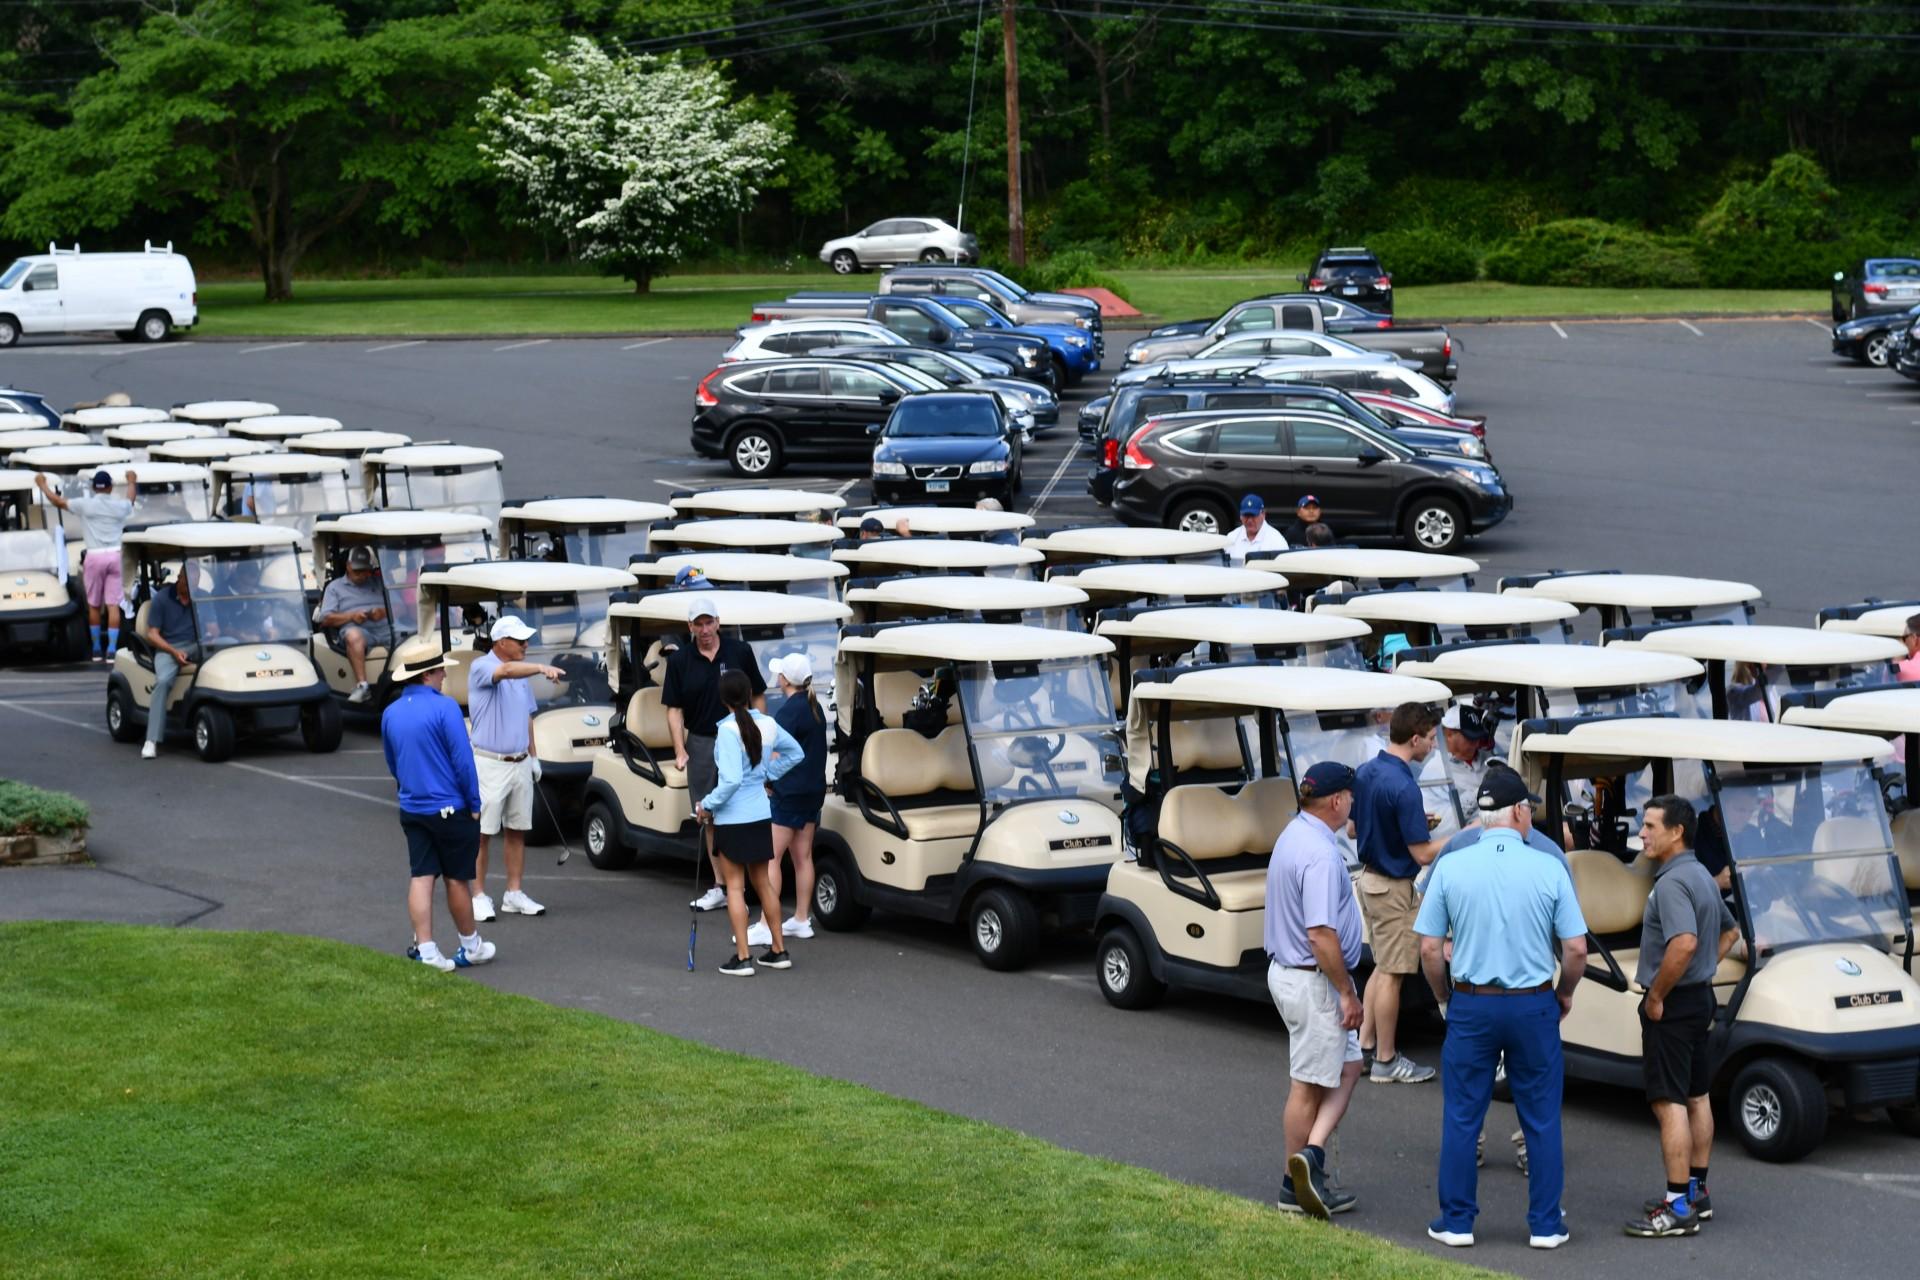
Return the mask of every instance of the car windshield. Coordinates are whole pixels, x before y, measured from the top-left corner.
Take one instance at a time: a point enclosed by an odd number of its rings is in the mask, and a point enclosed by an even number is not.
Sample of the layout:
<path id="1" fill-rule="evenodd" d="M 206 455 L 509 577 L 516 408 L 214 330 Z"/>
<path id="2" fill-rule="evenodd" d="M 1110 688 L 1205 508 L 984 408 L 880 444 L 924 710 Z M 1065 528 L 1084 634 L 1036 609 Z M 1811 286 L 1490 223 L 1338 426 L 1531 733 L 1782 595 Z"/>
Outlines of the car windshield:
<path id="1" fill-rule="evenodd" d="M 7 267 L 4 274 L 0 274 L 0 289 L 11 289 L 30 269 L 32 264 L 26 259 L 18 259 Z"/>
<path id="2" fill-rule="evenodd" d="M 477 514 L 496 521 L 504 499 L 502 473 L 498 467 L 491 464 L 468 469 L 457 469 L 441 475 L 438 469 L 389 469 L 386 473 L 386 507 L 405 508 Z"/>
<path id="3" fill-rule="evenodd" d="M 58 573 L 59 566 L 54 537 L 50 530 L 19 530 L 0 533 L 0 571 L 16 572 L 29 570 Z"/>
<path id="4" fill-rule="evenodd" d="M 742 636 L 753 651 L 760 669 L 765 673 L 773 659 L 796 653 L 804 653 L 810 661 L 813 673 L 812 690 L 830 717 L 834 706 L 834 675 L 838 638 L 838 626 L 831 621 L 746 630 Z M 765 692 L 767 714 L 775 714 L 787 698 L 780 690 L 776 679 L 766 674 L 768 683 Z"/>
<path id="5" fill-rule="evenodd" d="M 418 576 L 430 565 L 459 565 L 487 559 L 489 552 L 485 534 L 476 532 L 402 544 L 386 543 L 377 545 L 376 552 L 380 565 L 382 582 L 387 594 L 389 615 L 397 638 L 416 633 L 418 618 Z"/>
<path id="6" fill-rule="evenodd" d="M 210 503 L 207 485 L 201 481 L 159 483 L 140 482 L 137 487 L 137 499 L 134 512 L 128 522 L 134 524 L 152 524 L 188 521 L 204 521 L 211 518 Z"/>
<path id="7" fill-rule="evenodd" d="M 1891 853 L 1891 835 L 1877 780 L 1864 764 L 1848 763 L 1748 771 L 1731 764 L 1715 765 L 1720 813 L 1759 955 L 1787 947 L 1820 942 L 1862 942 L 1887 951 L 1906 937 L 1908 923 L 1906 896 Z"/>
<path id="8" fill-rule="evenodd" d="M 538 675 L 528 679 L 539 709 L 611 703 L 612 697 L 603 655 L 608 633 L 609 592 L 603 591 L 534 593 L 502 610 L 515 613 L 537 633 L 527 644 L 527 661 L 558 667 L 565 673 L 557 682 Z"/>
<path id="9" fill-rule="evenodd" d="M 988 803 L 1000 804 L 1039 797 L 1080 796 L 1112 803 L 1119 792 L 1122 757 L 1103 661 L 1090 657 L 1036 662 L 968 663 L 961 669 L 959 687 L 971 743 Z"/>
<path id="10" fill-rule="evenodd" d="M 1017 300 L 1029 296 L 1031 291 L 1010 278 L 994 271 L 982 269 L 978 271 L 977 275 L 1000 285 L 1009 295 Z"/>
<path id="11" fill-rule="evenodd" d="M 216 648 L 271 642 L 307 644 L 311 630 L 298 560 L 292 547 L 268 549 L 248 549 L 186 557 L 194 613 L 201 643 Z"/>
<path id="12" fill-rule="evenodd" d="M 225 484 L 223 505 L 230 516 L 255 519 L 258 523 L 296 529 L 303 537 L 311 537 L 314 524 L 320 515 L 347 510 L 352 506 L 344 473 L 319 473 L 231 477 Z"/>
<path id="13" fill-rule="evenodd" d="M 929 398 L 913 397 L 902 401 L 894 410 L 886 428 L 886 435 L 893 437 L 996 437 L 1003 431 L 995 401 L 989 396 L 977 396 Z"/>
<path id="14" fill-rule="evenodd" d="M 994 309 L 982 302 L 949 297 L 944 305 L 971 328 L 1005 328 L 1008 322 Z"/>

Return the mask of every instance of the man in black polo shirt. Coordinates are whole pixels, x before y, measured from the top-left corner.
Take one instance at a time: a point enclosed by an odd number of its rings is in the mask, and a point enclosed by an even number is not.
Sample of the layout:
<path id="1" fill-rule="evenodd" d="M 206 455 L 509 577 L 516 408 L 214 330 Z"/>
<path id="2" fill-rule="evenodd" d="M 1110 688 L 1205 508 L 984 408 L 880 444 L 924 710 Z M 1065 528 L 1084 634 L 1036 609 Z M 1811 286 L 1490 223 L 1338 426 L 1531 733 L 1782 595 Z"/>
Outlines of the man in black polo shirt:
<path id="1" fill-rule="evenodd" d="M 715 597 L 695 596 L 688 604 L 690 642 L 668 657 L 661 692 L 675 749 L 676 765 L 686 772 L 690 796 L 705 796 L 717 786 L 718 778 L 714 758 L 715 733 L 719 722 L 728 714 L 718 692 L 719 679 L 726 670 L 737 670 L 747 677 L 753 692 L 755 708 L 764 712 L 765 683 L 752 650 L 743 640 L 722 638 Z M 725 906 L 726 896 L 717 864 L 713 888 L 691 904 L 697 911 L 713 910 Z M 711 828 L 703 828 L 702 845 L 711 857 Z"/>

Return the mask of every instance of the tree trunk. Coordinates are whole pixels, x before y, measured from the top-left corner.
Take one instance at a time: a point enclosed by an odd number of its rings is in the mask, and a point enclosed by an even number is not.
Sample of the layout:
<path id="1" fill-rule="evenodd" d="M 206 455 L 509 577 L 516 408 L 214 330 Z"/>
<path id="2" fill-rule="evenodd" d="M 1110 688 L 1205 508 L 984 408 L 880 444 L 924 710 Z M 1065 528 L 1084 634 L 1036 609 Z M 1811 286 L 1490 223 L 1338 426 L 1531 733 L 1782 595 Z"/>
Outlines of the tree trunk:
<path id="1" fill-rule="evenodd" d="M 640 268 L 629 272 L 627 277 L 634 281 L 637 294 L 645 295 L 650 293 L 650 285 L 654 274 L 650 269 Z"/>

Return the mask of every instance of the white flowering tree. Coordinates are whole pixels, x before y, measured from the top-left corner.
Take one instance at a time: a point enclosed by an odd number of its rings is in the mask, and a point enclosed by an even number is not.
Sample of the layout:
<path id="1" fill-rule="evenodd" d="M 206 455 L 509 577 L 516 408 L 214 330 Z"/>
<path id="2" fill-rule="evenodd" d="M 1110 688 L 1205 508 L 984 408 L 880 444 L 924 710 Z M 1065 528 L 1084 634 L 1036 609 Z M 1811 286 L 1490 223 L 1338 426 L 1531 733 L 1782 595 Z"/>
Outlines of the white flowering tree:
<path id="1" fill-rule="evenodd" d="M 648 290 L 651 280 L 704 243 L 734 214 L 749 207 L 763 182 L 777 171 L 790 135 L 784 122 L 757 117 L 750 104 L 731 101 L 730 86 L 715 66 L 648 57 L 612 56 L 590 39 L 576 38 L 529 74 L 524 85 L 501 85 L 482 98 L 479 118 L 483 162 L 518 191 L 530 222 L 563 234 L 579 257 Z"/>

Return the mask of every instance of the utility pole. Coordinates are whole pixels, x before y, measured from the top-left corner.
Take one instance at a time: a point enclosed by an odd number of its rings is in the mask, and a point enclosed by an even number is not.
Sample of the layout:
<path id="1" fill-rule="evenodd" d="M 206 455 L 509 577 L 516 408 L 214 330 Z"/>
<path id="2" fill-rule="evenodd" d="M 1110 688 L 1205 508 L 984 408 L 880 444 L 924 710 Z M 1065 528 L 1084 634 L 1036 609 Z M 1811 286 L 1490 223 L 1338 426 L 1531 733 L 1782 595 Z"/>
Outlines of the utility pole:
<path id="1" fill-rule="evenodd" d="M 1025 266 L 1024 219 L 1020 167 L 1020 117 L 1015 8 L 1016 0 L 1002 0 L 1002 14 L 1004 45 L 1007 140 L 1009 261 L 1016 266 Z"/>

